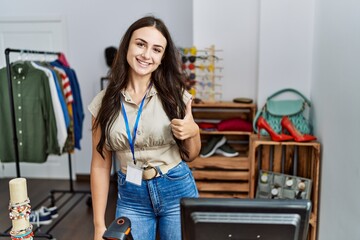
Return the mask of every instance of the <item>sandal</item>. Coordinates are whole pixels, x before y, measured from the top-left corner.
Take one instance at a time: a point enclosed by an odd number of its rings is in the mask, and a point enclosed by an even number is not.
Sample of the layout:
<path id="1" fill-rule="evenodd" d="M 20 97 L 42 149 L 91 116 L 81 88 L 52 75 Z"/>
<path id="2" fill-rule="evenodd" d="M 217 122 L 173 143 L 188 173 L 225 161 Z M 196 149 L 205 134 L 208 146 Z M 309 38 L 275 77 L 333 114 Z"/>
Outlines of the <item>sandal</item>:
<path id="1" fill-rule="evenodd" d="M 119 217 L 111 223 L 109 227 L 105 232 L 102 237 L 106 240 L 133 240 L 131 233 L 131 224 L 130 220 L 126 217 Z"/>

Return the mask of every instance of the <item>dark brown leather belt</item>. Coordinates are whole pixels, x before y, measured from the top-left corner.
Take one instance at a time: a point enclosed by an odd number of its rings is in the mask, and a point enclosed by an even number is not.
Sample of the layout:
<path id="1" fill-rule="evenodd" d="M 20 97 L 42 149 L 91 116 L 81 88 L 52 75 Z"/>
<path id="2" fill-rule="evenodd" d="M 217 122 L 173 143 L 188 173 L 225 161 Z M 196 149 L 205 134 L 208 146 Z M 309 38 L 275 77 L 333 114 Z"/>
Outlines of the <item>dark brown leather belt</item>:
<path id="1" fill-rule="evenodd" d="M 157 169 L 153 166 L 149 165 L 143 171 L 143 180 L 150 180 L 159 176 L 160 176 L 160 174 Z M 171 169 L 179 164 L 179 162 L 175 162 L 177 163 L 171 163 L 167 165 L 163 165 L 159 166 L 160 170 L 161 170 L 162 174 L 165 174 Z"/>

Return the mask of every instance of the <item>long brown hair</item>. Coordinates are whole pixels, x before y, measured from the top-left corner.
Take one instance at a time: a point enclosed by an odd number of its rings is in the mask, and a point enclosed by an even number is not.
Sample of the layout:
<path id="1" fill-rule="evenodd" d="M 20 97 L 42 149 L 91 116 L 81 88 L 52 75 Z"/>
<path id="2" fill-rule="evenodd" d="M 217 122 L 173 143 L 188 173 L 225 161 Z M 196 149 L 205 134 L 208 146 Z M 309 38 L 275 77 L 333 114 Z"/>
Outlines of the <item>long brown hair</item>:
<path id="1" fill-rule="evenodd" d="M 129 65 L 126 58 L 130 40 L 132 35 L 135 30 L 145 27 L 154 26 L 166 38 L 167 44 L 162 61 L 158 68 L 152 74 L 152 81 L 159 95 L 165 112 L 170 120 L 174 118 L 184 118 L 186 107 L 182 97 L 185 90 L 184 77 L 180 67 L 179 54 L 178 50 L 172 40 L 169 32 L 163 21 L 152 16 L 146 16 L 134 22 L 125 33 L 121 40 L 120 45 L 108 76 L 110 81 L 105 93 L 97 116 L 93 127 L 93 131 L 100 126 L 101 130 L 101 136 L 96 148 L 104 159 L 104 155 L 102 150 L 106 140 L 112 149 L 110 138 L 110 130 L 121 110 L 120 98 L 121 96 L 121 90 L 127 86 L 129 79 Z M 188 157 L 188 151 L 185 149 L 183 141 L 174 138 L 180 150 L 180 155 Z"/>

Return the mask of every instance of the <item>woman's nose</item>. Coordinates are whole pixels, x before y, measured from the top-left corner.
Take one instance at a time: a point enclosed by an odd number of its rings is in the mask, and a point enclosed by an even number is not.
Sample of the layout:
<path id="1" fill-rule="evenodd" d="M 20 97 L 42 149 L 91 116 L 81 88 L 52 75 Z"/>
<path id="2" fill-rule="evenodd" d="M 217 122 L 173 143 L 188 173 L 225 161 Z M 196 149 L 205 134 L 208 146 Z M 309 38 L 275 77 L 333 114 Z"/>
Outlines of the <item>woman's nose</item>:
<path id="1" fill-rule="evenodd" d="M 142 57 L 143 57 L 147 59 L 151 58 L 150 57 L 150 50 L 149 49 L 145 49 L 143 53 L 142 52 Z"/>

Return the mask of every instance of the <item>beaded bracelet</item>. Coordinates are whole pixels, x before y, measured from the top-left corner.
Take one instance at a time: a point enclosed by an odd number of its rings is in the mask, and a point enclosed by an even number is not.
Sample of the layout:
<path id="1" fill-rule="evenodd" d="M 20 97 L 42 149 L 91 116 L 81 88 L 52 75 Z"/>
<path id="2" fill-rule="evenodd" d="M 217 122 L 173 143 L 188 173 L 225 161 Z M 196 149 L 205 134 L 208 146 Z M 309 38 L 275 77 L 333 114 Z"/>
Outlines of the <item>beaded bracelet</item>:
<path id="1" fill-rule="evenodd" d="M 10 233 L 11 236 L 16 238 L 17 237 L 21 237 L 26 238 L 27 236 L 32 234 L 33 227 L 34 226 L 30 224 L 27 228 L 15 231 L 16 230 L 11 230 Z"/>
<path id="2" fill-rule="evenodd" d="M 28 232 L 24 234 L 15 236 L 11 236 L 11 239 L 14 240 L 25 240 L 23 239 L 29 240 L 33 240 L 34 233 L 31 231 L 29 232 Z"/>
<path id="3" fill-rule="evenodd" d="M 9 208 L 9 217 L 11 220 L 15 220 L 23 218 L 28 219 L 30 219 L 29 218 L 31 211 L 31 207 L 28 203 L 27 205 L 18 206 L 18 207 Z"/>
<path id="4" fill-rule="evenodd" d="M 11 200 L 9 203 L 9 207 L 12 206 L 10 207 L 15 207 L 27 204 L 30 204 L 30 199 L 28 198 L 26 199 L 22 202 L 16 203 L 11 203 Z"/>
<path id="5" fill-rule="evenodd" d="M 23 218 L 29 219 L 29 218 L 31 211 L 31 207 L 29 198 L 27 198 L 24 202 L 18 203 L 9 203 L 9 217 L 11 220 L 15 220 Z"/>

